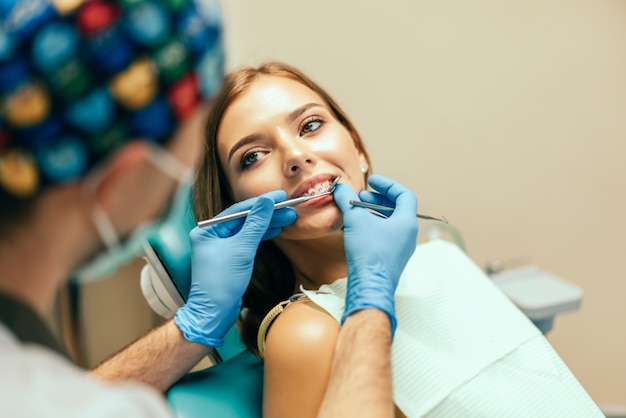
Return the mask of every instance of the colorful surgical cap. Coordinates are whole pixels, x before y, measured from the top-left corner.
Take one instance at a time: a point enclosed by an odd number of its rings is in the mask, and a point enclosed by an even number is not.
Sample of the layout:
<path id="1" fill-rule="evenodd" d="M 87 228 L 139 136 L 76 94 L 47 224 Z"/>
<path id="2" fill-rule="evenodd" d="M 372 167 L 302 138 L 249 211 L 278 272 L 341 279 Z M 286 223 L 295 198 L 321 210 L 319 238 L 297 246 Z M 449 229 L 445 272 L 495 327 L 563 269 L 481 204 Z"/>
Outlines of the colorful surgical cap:
<path id="1" fill-rule="evenodd" d="M 203 98 L 209 98 L 221 85 L 224 62 L 221 13 L 217 0 L 0 0 L 0 204 L 7 199 L 30 199 L 47 187 L 79 178 L 99 161 L 129 140 L 139 138 L 163 144 L 179 124 L 192 114 Z"/>

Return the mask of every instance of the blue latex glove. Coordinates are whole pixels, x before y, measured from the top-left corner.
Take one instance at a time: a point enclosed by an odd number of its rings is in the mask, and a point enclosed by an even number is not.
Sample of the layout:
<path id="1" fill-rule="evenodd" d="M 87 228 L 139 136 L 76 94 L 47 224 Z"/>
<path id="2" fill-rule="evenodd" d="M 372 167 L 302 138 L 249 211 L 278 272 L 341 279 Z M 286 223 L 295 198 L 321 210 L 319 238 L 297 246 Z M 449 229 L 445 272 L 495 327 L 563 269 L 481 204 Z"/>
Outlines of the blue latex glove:
<path id="1" fill-rule="evenodd" d="M 273 211 L 274 203 L 282 201 L 286 198 L 286 192 L 278 190 L 236 204 L 222 212 L 219 216 L 250 209 L 251 213 L 247 217 L 211 225 L 203 228 L 196 227 L 190 232 L 191 250 L 191 285 L 187 302 L 177 311 L 174 320 L 186 339 L 212 347 L 222 347 L 224 336 L 237 320 L 242 302 L 242 298 L 251 278 L 255 256 L 260 242 L 274 237 L 280 233 L 283 227 L 293 223 L 297 217 L 294 208 L 285 208 Z"/>
<path id="2" fill-rule="evenodd" d="M 367 308 L 377 308 L 387 313 L 391 321 L 393 336 L 396 326 L 394 295 L 401 274 L 415 249 L 418 229 L 417 218 L 417 199 L 409 189 L 390 179 L 379 175 L 371 175 L 368 181 L 370 185 L 377 193 L 369 191 L 361 191 L 358 197 L 348 185 L 339 184 L 334 192 L 334 200 L 343 214 L 344 228 L 344 243 L 348 267 L 348 286 L 345 311 L 341 323 L 352 313 Z M 351 205 L 349 200 L 358 200 L 395 207 L 393 213 L 386 219 L 370 212 L 364 208 Z"/>

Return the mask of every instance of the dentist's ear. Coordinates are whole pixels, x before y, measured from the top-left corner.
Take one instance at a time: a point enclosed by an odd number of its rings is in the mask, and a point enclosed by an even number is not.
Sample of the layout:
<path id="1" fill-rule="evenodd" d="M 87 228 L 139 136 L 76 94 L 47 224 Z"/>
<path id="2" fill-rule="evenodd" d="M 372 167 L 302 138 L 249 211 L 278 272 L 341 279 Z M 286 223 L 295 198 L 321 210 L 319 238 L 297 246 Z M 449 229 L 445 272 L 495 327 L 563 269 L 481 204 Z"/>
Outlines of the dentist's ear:
<path id="1" fill-rule="evenodd" d="M 91 174 L 85 180 L 85 189 L 84 198 L 90 212 L 96 204 L 109 215 L 117 231 L 122 233 L 130 231 L 138 222 L 152 218 L 159 214 L 165 201 L 168 197 L 170 190 L 158 184 L 160 177 L 154 176 L 154 172 L 147 169 L 152 166 L 150 157 L 151 145 L 144 141 L 135 140 L 126 144 L 108 158 Z"/>
<path id="2" fill-rule="evenodd" d="M 149 148 L 147 143 L 139 141 L 133 141 L 125 145 L 110 156 L 105 160 L 89 174 L 85 180 L 85 184 L 87 195 L 96 199 L 100 204 L 105 205 L 111 198 L 112 193 L 116 189 L 130 171 L 143 164 L 147 157 L 146 156 Z"/>

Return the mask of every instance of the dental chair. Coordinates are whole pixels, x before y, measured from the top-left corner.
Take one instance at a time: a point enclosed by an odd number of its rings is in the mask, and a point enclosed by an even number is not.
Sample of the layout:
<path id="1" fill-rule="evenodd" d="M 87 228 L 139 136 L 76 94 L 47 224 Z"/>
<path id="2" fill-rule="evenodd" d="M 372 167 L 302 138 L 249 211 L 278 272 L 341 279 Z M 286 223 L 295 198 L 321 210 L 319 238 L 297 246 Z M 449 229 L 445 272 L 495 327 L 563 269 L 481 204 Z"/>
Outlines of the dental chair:
<path id="1" fill-rule="evenodd" d="M 226 336 L 224 346 L 213 351 L 207 360 L 208 367 L 190 372 L 170 388 L 166 398 L 176 417 L 187 418 L 210 416 L 247 418 L 262 416 L 263 364 L 242 344 L 237 328 L 233 326 Z M 158 235 L 145 245 L 145 258 L 147 262 L 141 273 L 141 285 L 144 296 L 153 310 L 165 318 L 173 317 L 177 309 L 184 304 L 189 292 L 191 263 L 188 233 L 196 224 L 189 209 L 187 218 L 175 225 L 167 224 L 162 227 Z M 545 334 L 552 328 L 554 316 L 560 313 L 578 309 L 582 296 L 582 290 L 564 280 L 533 266 L 489 274 L 495 285 Z M 464 251 L 464 245 L 457 230 L 446 230 L 460 248 Z M 442 231 L 435 234 L 430 231 L 430 239 L 439 239 Z"/>
<path id="2" fill-rule="evenodd" d="M 167 401 L 176 417 L 183 418 L 210 416 L 225 418 L 243 418 L 262 417 L 263 364 L 241 343 L 236 325 L 227 333 L 224 346 L 214 350 L 201 364 L 199 368 L 190 372 L 170 388 L 166 395 Z M 176 225 L 166 224 L 159 230 L 159 235 L 146 243 L 144 256 L 147 262 L 141 272 L 141 286 L 144 296 L 152 309 L 161 316 L 167 319 L 172 318 L 178 308 L 183 305 L 189 293 L 190 285 L 190 248 L 188 233 L 195 225 L 190 209 L 187 218 Z"/>

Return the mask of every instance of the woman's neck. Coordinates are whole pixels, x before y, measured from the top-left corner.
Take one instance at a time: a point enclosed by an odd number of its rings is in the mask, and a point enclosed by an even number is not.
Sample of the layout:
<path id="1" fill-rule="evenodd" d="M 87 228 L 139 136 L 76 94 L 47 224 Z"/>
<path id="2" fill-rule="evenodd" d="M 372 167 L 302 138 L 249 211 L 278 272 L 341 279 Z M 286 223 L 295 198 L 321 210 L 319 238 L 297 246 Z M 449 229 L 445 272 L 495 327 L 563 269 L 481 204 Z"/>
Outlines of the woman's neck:
<path id="1" fill-rule="evenodd" d="M 347 273 L 347 266 L 343 242 L 343 234 L 333 234 L 333 235 L 318 239 L 297 241 L 287 241 L 275 240 L 276 245 L 280 248 L 291 262 L 294 268 L 297 290 L 301 285 L 306 289 L 316 289 L 325 284 L 329 284 L 340 278 L 346 277 Z"/>

